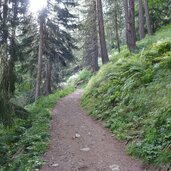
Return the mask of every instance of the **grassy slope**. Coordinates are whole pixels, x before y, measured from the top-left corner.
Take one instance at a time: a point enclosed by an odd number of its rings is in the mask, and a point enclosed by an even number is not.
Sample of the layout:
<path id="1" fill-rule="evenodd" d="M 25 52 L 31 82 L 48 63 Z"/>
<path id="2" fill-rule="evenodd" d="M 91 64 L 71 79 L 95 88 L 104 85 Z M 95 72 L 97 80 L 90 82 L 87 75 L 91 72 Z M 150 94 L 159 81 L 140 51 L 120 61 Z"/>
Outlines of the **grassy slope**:
<path id="1" fill-rule="evenodd" d="M 45 152 L 48 146 L 49 138 L 49 131 L 51 116 L 51 110 L 59 99 L 67 95 L 72 92 L 75 88 L 70 87 L 63 90 L 57 91 L 56 93 L 49 96 L 40 98 L 37 102 L 33 104 L 28 106 L 27 109 L 30 113 L 29 119 L 25 120 L 20 119 L 15 120 L 15 125 L 12 127 L 7 129 L 0 125 L 0 170 L 7 171 L 14 171 L 18 170 L 25 171 L 30 171 L 34 170 L 42 165 L 41 155 Z"/>
<path id="2" fill-rule="evenodd" d="M 91 79 L 86 88 L 81 101 L 83 107 L 95 118 L 105 121 L 107 127 L 119 138 L 128 142 L 128 153 L 142 159 L 146 162 L 164 166 L 171 162 L 171 38 L 170 34 L 171 30 L 171 24 L 159 31 L 153 36 L 146 37 L 143 41 L 138 42 L 138 49 L 136 54 L 130 54 L 124 46 L 121 53 L 112 57 L 111 62 L 101 68 L 99 72 Z"/>

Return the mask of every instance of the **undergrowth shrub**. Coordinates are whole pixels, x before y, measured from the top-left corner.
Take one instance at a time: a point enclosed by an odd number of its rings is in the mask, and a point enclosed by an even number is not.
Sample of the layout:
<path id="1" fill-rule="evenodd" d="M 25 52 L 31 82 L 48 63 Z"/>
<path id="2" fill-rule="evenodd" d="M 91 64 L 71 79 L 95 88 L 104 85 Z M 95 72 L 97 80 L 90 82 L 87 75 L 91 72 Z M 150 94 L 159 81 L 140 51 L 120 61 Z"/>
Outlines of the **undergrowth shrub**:
<path id="1" fill-rule="evenodd" d="M 50 135 L 49 132 L 51 116 L 51 110 L 57 101 L 62 97 L 71 93 L 74 89 L 73 87 L 69 87 L 62 90 L 58 91 L 54 94 L 50 95 L 47 97 L 42 97 L 33 104 L 26 107 L 30 114 L 27 119 L 15 119 L 13 127 L 7 128 L 0 124 L 0 170 L 5 171 L 31 171 L 40 168 L 43 162 L 41 156 L 46 150 L 48 146 L 49 138 Z"/>
<path id="2" fill-rule="evenodd" d="M 131 54 L 125 49 L 119 54 L 113 57 L 109 63 L 101 68 L 99 72 L 90 80 L 84 92 L 81 102 L 82 107 L 86 109 L 92 116 L 105 122 L 107 127 L 120 139 L 127 141 L 128 145 L 127 153 L 143 159 L 147 163 L 159 165 L 166 165 L 171 163 L 171 38 L 167 36 L 171 30 L 171 26 L 167 26 L 166 28 L 158 32 L 153 36 L 147 37 L 142 41 L 138 42 L 138 52 L 135 54 Z"/>
<path id="3" fill-rule="evenodd" d="M 90 71 L 86 69 L 84 69 L 80 71 L 74 75 L 69 78 L 67 82 L 68 85 L 72 85 L 76 87 L 79 86 L 85 86 L 93 75 L 94 74 Z"/>

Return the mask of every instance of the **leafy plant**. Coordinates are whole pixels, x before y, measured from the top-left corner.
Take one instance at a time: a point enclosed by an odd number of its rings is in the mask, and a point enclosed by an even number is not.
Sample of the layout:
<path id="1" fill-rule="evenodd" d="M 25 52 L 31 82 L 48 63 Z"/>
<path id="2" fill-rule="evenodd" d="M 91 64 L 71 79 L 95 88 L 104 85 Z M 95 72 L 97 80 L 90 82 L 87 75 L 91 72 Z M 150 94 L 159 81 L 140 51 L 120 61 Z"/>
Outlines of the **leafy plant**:
<path id="1" fill-rule="evenodd" d="M 94 74 L 90 71 L 85 69 L 83 70 L 82 70 L 77 73 L 69 78 L 67 82 L 69 85 L 78 86 L 85 86 L 93 75 Z"/>

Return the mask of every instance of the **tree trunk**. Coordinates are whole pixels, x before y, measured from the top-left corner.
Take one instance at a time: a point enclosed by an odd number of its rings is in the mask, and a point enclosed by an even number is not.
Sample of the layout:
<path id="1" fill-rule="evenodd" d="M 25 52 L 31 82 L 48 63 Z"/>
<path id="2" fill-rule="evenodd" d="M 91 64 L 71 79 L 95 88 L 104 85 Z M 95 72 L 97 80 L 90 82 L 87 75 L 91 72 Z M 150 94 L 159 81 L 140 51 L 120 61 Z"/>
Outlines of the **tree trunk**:
<path id="1" fill-rule="evenodd" d="M 96 1 L 94 0 L 90 2 L 92 3 L 87 4 L 89 5 L 89 7 L 86 20 L 85 37 L 84 47 L 83 56 L 83 62 L 84 67 L 85 67 L 93 72 L 99 71 L 98 70 L 99 68 L 98 63 L 98 41 L 97 24 L 96 7 Z"/>
<path id="2" fill-rule="evenodd" d="M 139 0 L 139 29 L 140 41 L 142 38 L 143 40 L 145 36 L 144 25 L 144 13 L 142 1 L 143 0 Z"/>
<path id="3" fill-rule="evenodd" d="M 15 86 L 16 78 L 15 70 L 16 54 L 16 41 L 15 43 L 16 35 L 16 31 L 14 26 L 12 29 L 11 43 L 10 47 L 11 45 L 10 50 L 10 57 L 8 63 L 9 61 L 9 76 L 8 81 L 9 79 L 9 85 L 8 89 L 12 95 L 13 93 L 14 95 L 15 90 Z"/>
<path id="4" fill-rule="evenodd" d="M 94 40 L 93 49 L 92 61 L 91 68 L 94 73 L 95 72 L 99 70 L 98 61 L 98 40 L 97 31 L 94 35 L 94 39 L 93 42 Z"/>
<path id="5" fill-rule="evenodd" d="M 37 77 L 36 88 L 35 97 L 35 101 L 40 95 L 41 84 L 42 78 L 42 63 L 43 49 L 44 39 L 43 41 L 44 33 L 44 19 L 43 15 L 40 15 L 40 22 L 39 20 L 40 24 L 39 33 L 40 37 L 39 44 L 38 61 L 38 68 Z"/>
<path id="6" fill-rule="evenodd" d="M 129 51 L 132 52 L 135 50 L 136 46 L 136 40 L 135 27 L 135 23 L 134 8 L 134 0 L 124 0 L 125 17 L 126 27 L 126 41 Z"/>
<path id="7" fill-rule="evenodd" d="M 118 5 L 116 1 L 115 7 L 115 11 L 114 12 L 115 18 L 114 16 L 115 20 L 115 33 L 116 31 L 115 35 L 116 33 L 116 38 L 118 51 L 120 54 L 120 41 L 118 29 L 118 20 L 117 9 Z"/>
<path id="8" fill-rule="evenodd" d="M 97 17 L 98 21 L 98 26 L 99 38 L 101 51 L 102 63 L 105 64 L 109 61 L 108 55 L 107 52 L 105 37 L 104 24 L 103 16 L 102 1 L 100 0 L 96 0 Z"/>
<path id="9" fill-rule="evenodd" d="M 146 21 L 148 33 L 150 35 L 154 34 L 153 33 L 152 28 L 151 21 L 149 13 L 148 0 L 144 0 L 144 5 L 145 11 Z"/>
<path id="10" fill-rule="evenodd" d="M 51 59 L 49 59 L 46 65 L 46 90 L 45 91 L 46 95 L 52 94 L 51 93 L 51 84 L 52 70 L 52 63 Z"/>
<path id="11" fill-rule="evenodd" d="M 7 19 L 8 11 L 8 0 L 4 0 L 3 7 L 3 12 L 2 17 L 3 15 L 3 26 L 2 24 L 3 32 L 2 43 L 6 45 L 7 45 L 8 33 Z"/>
<path id="12" fill-rule="evenodd" d="M 128 0 L 124 0 L 124 4 L 125 18 L 125 29 L 126 43 L 128 47 L 128 19 L 129 21 L 128 14 Z"/>
<path id="13" fill-rule="evenodd" d="M 91 67 L 93 72 L 95 72 L 99 70 L 98 61 L 98 54 L 99 56 L 98 49 L 98 35 L 97 26 L 97 22 L 96 7 L 96 3 L 97 2 L 93 1 L 93 13 L 94 11 L 93 16 L 93 32 L 92 37 L 93 35 L 93 41 L 92 43 L 93 47 L 92 62 Z"/>
<path id="14" fill-rule="evenodd" d="M 2 21 L 2 0 L 0 0 L 0 21 Z"/>
<path id="15" fill-rule="evenodd" d="M 14 94 L 15 90 L 16 75 L 15 70 L 15 64 L 17 56 L 16 43 L 16 29 L 17 23 L 18 7 L 18 1 L 14 1 L 16 2 L 13 2 L 12 6 L 13 14 L 13 18 L 11 22 L 12 29 L 11 34 L 11 38 L 10 49 L 9 54 L 10 52 L 9 65 L 9 71 L 10 75 L 8 76 L 10 76 L 9 83 L 9 89 L 11 94 Z"/>

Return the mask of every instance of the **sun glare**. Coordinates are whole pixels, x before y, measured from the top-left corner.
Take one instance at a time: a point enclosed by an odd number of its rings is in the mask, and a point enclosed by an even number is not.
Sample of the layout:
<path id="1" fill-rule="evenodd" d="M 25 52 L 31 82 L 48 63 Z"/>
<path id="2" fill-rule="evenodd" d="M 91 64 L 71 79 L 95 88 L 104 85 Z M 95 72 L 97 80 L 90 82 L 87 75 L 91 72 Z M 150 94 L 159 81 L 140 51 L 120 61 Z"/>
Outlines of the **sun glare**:
<path id="1" fill-rule="evenodd" d="M 39 11 L 43 8 L 46 7 L 47 3 L 47 0 L 30 0 L 30 11 L 34 13 L 35 13 Z"/>

